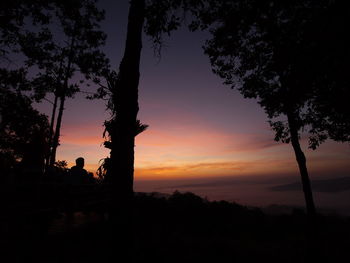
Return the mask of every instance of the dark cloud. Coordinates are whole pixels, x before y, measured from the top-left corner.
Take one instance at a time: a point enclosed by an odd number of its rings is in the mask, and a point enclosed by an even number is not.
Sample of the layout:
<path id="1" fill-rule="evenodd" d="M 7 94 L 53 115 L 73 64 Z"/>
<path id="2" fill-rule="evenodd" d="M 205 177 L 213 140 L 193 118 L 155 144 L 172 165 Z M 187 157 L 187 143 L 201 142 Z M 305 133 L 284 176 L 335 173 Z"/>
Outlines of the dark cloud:
<path id="1" fill-rule="evenodd" d="M 350 190 L 350 177 L 342 177 L 340 178 L 329 179 L 319 180 L 314 180 L 311 182 L 313 191 L 317 192 L 332 193 L 336 193 Z M 301 191 L 302 187 L 301 182 L 294 182 L 296 183 L 284 184 L 271 187 L 270 186 L 270 190 L 275 191 Z"/>

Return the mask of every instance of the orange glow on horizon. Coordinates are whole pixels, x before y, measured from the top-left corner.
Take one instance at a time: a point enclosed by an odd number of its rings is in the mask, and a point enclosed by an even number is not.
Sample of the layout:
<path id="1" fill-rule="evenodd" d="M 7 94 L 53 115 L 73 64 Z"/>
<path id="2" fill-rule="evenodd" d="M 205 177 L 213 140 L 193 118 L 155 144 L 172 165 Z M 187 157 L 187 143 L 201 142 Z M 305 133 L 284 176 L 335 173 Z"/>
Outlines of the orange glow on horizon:
<path id="1" fill-rule="evenodd" d="M 244 134 L 206 128 L 196 123 L 166 128 L 150 129 L 136 137 L 135 158 L 135 180 L 196 178 L 226 176 L 273 175 L 289 173 L 298 173 L 298 169 L 294 154 L 290 145 L 273 142 L 272 134 Z M 86 126 L 81 131 L 75 127 L 65 127 L 65 134 L 62 138 L 62 144 L 59 148 L 59 159 L 68 161 L 69 167 L 73 166 L 76 158 L 80 156 L 85 157 L 85 169 L 96 174 L 101 159 L 109 155 L 109 151 L 102 146 L 103 139 L 95 127 Z M 327 152 L 327 157 L 320 151 L 305 151 L 308 158 L 308 164 L 312 171 L 330 170 L 339 167 L 345 167 L 350 168 L 346 165 L 348 158 L 345 150 L 343 155 L 339 154 L 341 147 L 345 148 L 339 144 L 329 144 L 332 150 Z M 333 160 L 331 162 L 323 160 Z"/>

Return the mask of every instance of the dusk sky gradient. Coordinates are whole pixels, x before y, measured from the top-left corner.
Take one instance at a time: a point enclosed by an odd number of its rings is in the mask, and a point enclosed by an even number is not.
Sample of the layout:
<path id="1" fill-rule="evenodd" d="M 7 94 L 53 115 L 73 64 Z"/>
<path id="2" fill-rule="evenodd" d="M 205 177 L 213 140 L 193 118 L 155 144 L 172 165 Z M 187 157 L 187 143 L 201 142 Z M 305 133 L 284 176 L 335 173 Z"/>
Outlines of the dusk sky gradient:
<path id="1" fill-rule="evenodd" d="M 191 33 L 185 28 L 171 34 L 170 38 L 166 37 L 160 60 L 154 56 L 150 37 L 144 36 L 140 71 L 139 100 L 140 106 L 139 119 L 151 127 L 136 138 L 135 175 L 135 191 L 151 191 L 170 192 L 176 189 L 192 191 L 212 199 L 224 199 L 250 205 L 267 205 L 273 203 L 303 205 L 302 191 L 296 192 L 276 192 L 267 190 L 269 186 L 300 181 L 296 160 L 291 146 L 273 141 L 274 133 L 270 128 L 265 114 L 256 101 L 244 99 L 239 93 L 222 84 L 222 80 L 212 73 L 209 60 L 201 48 L 209 34 L 204 32 Z M 102 145 L 103 121 L 109 117 L 104 101 L 90 101 L 84 99 L 85 94 L 78 94 L 75 99 L 68 99 L 63 118 L 61 143 L 57 156 L 59 160 L 67 160 L 71 167 L 76 158 L 82 156 L 86 159 L 86 169 L 95 172 L 100 159 L 108 156 L 108 151 Z M 311 179 L 323 179 L 349 176 L 350 168 L 349 159 L 350 149 L 348 144 L 328 142 L 315 151 L 307 150 L 307 142 L 304 138 L 302 142 L 308 162 Z M 99 6 L 106 10 L 106 18 L 101 27 L 108 34 L 107 43 L 104 49 L 114 68 L 118 67 L 124 51 L 128 8 L 128 0 L 109 1 L 99 1 Z M 331 206 L 350 196 L 348 191 L 336 194 L 315 193 L 316 205 Z M 49 114 L 51 105 L 44 103 L 38 107 Z M 87 92 L 94 88 L 81 87 Z"/>

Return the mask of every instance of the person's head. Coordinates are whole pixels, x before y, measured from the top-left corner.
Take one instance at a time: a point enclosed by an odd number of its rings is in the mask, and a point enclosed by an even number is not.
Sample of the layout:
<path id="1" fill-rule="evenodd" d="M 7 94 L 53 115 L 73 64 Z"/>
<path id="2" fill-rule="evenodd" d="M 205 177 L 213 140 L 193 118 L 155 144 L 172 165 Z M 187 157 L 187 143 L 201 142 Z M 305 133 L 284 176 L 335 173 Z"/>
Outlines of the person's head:
<path id="1" fill-rule="evenodd" d="M 84 167 L 84 158 L 80 157 L 76 159 L 76 166 L 82 168 Z"/>

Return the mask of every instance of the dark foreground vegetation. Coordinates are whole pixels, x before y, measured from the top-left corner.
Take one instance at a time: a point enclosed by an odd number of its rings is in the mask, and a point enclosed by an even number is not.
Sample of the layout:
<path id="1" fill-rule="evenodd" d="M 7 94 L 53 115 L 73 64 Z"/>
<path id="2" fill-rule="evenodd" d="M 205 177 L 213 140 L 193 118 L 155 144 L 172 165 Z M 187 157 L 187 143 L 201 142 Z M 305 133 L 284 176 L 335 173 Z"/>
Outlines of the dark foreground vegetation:
<path id="1" fill-rule="evenodd" d="M 190 193 L 175 193 L 169 197 L 155 193 L 151 194 L 140 193 L 135 195 L 134 201 L 133 230 L 133 246 L 129 260 L 118 258 L 120 246 L 110 234 L 110 222 L 102 198 L 99 204 L 91 202 L 92 198 L 80 202 L 80 209 L 76 206 L 70 210 L 61 202 L 56 203 L 56 209 L 39 209 L 39 205 L 31 210 L 16 210 L 12 206 L 12 214 L 2 214 L 0 246 L 5 249 L 1 256 L 1 262 L 119 262 L 189 262 L 311 262 L 343 262 L 341 258 L 346 258 L 350 235 L 350 219 L 336 216 L 320 216 L 315 219 L 316 223 L 312 229 L 303 211 L 295 210 L 292 214 L 273 216 L 264 214 L 260 209 L 253 209 L 225 201 L 210 202 Z M 52 200 L 53 190 L 50 194 L 46 193 L 46 201 Z M 65 189 L 66 197 L 73 197 Z M 42 200 L 41 205 L 46 203 Z M 56 189 L 56 194 L 60 191 Z"/>

